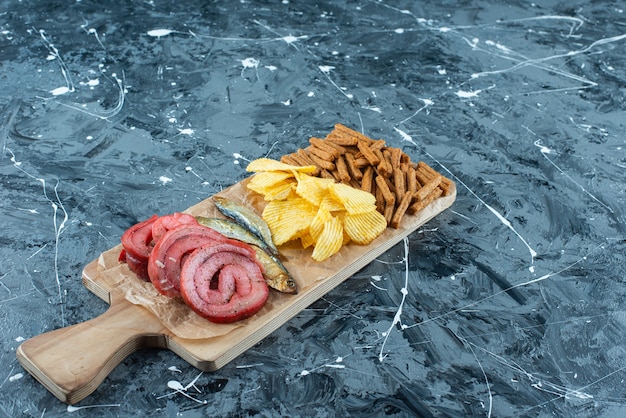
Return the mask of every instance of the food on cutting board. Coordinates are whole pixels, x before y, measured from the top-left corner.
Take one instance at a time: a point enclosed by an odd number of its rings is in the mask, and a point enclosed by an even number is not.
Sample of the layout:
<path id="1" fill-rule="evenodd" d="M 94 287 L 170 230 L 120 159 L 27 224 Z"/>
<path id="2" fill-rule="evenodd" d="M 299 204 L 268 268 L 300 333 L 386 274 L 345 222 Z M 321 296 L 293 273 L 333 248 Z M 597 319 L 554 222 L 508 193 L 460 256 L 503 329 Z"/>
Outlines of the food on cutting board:
<path id="1" fill-rule="evenodd" d="M 236 240 L 228 239 L 221 242 L 202 246 L 189 254 L 182 267 L 180 274 L 180 290 L 184 301 L 194 312 L 212 322 L 221 323 L 230 323 L 250 317 L 259 311 L 264 305 L 269 295 L 269 292 L 253 249 L 248 245 Z"/>
<path id="2" fill-rule="evenodd" d="M 387 146 L 384 140 L 374 140 L 357 131 L 337 123 L 333 130 L 323 139 L 314 137 L 309 139 L 310 146 L 281 157 L 281 162 L 292 165 L 303 166 L 314 166 L 313 175 L 344 183 L 371 193 L 375 196 L 378 211 L 384 215 L 389 227 L 398 228 L 405 214 L 414 214 L 422 210 L 440 196 L 449 196 L 453 188 L 453 183 L 422 161 L 414 163 L 408 155 L 398 148 Z"/>
<path id="3" fill-rule="evenodd" d="M 323 262 L 349 243 L 368 245 L 388 228 L 399 228 L 405 215 L 418 213 L 440 196 L 448 196 L 454 189 L 453 183 L 422 161 L 415 163 L 401 149 L 387 146 L 384 140 L 374 140 L 339 123 L 325 138 L 310 138 L 308 147 L 281 157 L 280 161 L 261 157 L 248 165 L 247 171 L 255 173 L 247 184 L 248 189 L 264 196 L 266 204 L 260 216 L 251 208 L 226 198 L 214 196 L 213 201 L 218 210 L 228 219 L 203 217 L 180 213 L 152 217 L 129 228 L 122 236 L 123 249 L 119 258 L 141 279 L 152 283 L 158 292 L 167 297 L 179 297 L 197 313 L 213 322 L 224 323 L 236 321 L 253 315 L 263 307 L 269 295 L 269 287 L 284 293 L 297 293 L 296 283 L 280 260 L 279 246 L 298 239 L 304 248 L 313 247 L 312 259 Z"/>
<path id="4" fill-rule="evenodd" d="M 263 275 L 268 286 L 283 293 L 297 293 L 297 284 L 281 261 L 267 250 L 267 244 L 256 236 L 235 222 L 227 219 L 217 218 L 210 218 L 199 216 L 195 218 L 200 224 L 211 228 L 225 236 L 249 244 L 256 254 L 257 260 L 263 267 Z"/>
<path id="5" fill-rule="evenodd" d="M 285 293 L 297 293 L 297 286 L 285 267 L 268 249 L 275 248 L 274 244 L 258 237 L 252 233 L 263 229 L 265 223 L 257 214 L 255 219 L 243 206 L 223 198 L 218 198 L 220 203 L 219 209 L 226 215 L 244 222 L 243 226 L 229 219 L 197 217 L 181 213 L 174 213 L 160 217 L 156 215 L 129 228 L 122 236 L 123 249 L 118 260 L 128 264 L 130 270 L 143 280 L 150 281 L 161 295 L 174 298 L 179 297 L 194 311 L 212 322 L 228 323 L 251 317 L 264 306 L 269 294 L 268 286 Z"/>
<path id="6" fill-rule="evenodd" d="M 272 239 L 271 233 L 267 225 L 261 217 L 252 210 L 247 207 L 229 199 L 217 196 L 213 196 L 213 201 L 217 208 L 226 216 L 234 220 L 261 239 L 266 245 L 269 251 L 271 251 L 273 255 L 278 255 L 278 251 Z"/>
<path id="7" fill-rule="evenodd" d="M 261 217 L 267 222 L 276 245 L 299 239 L 304 249 L 313 245 L 312 259 L 323 261 L 335 254 L 347 243 L 368 244 L 378 236 L 388 227 L 399 228 L 406 213 L 414 215 L 422 210 L 440 196 L 448 196 L 453 190 L 453 183 L 423 162 L 414 163 L 401 149 L 387 146 L 384 140 L 374 140 L 341 124 L 337 124 L 332 132 L 324 139 L 310 138 L 308 147 L 282 157 L 279 161 L 263 158 L 252 161 L 246 170 L 255 173 L 247 186 L 251 190 L 262 195 L 268 203 Z"/>
<path id="8" fill-rule="evenodd" d="M 256 173 L 248 184 L 248 188 L 263 195 L 269 201 L 261 214 L 271 232 L 272 238 L 276 245 L 281 245 L 296 239 L 300 240 L 304 248 L 313 246 L 312 258 L 317 261 L 324 261 L 339 251 L 342 246 L 352 241 L 358 244 L 368 244 L 385 230 L 387 226 L 385 218 L 377 211 L 375 198 L 372 194 L 326 178 L 314 177 L 306 172 L 312 172 L 313 166 L 305 166 L 305 170 L 270 159 L 263 158 L 252 161 L 246 169 Z M 274 193 L 276 189 L 285 188 L 288 183 L 290 192 L 283 195 Z"/>

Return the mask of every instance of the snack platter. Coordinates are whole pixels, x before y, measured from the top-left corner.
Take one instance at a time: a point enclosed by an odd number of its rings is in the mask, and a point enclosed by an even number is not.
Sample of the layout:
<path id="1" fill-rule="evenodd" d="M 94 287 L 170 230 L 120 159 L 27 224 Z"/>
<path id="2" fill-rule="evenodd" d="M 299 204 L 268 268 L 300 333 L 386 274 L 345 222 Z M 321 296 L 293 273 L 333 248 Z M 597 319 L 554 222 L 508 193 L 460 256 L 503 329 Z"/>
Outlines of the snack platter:
<path id="1" fill-rule="evenodd" d="M 367 245 L 347 244 L 325 261 L 315 261 L 312 257 L 312 248 L 304 249 L 297 242 L 280 246 L 282 262 L 296 282 L 299 291 L 296 295 L 272 290 L 266 303 L 254 316 L 233 323 L 219 324 L 210 322 L 195 313 L 178 298 L 170 298 L 160 295 L 150 282 L 140 281 L 125 263 L 119 261 L 121 244 L 104 252 L 95 260 L 86 265 L 82 273 L 82 280 L 87 289 L 110 305 L 107 311 L 94 319 L 33 337 L 19 346 L 16 354 L 21 365 L 61 401 L 71 404 L 78 402 L 92 393 L 113 369 L 128 356 L 138 349 L 152 347 L 169 349 L 193 366 L 204 371 L 216 371 L 263 339 L 303 310 L 437 215 L 452 205 L 456 197 L 455 184 L 446 179 L 447 184 L 446 193 L 435 198 L 418 212 L 403 217 L 400 223 L 388 228 Z M 216 194 L 245 206 L 261 214 L 267 203 L 261 195 L 249 190 L 250 177 Z M 183 211 L 194 216 L 224 218 L 210 197 Z"/>

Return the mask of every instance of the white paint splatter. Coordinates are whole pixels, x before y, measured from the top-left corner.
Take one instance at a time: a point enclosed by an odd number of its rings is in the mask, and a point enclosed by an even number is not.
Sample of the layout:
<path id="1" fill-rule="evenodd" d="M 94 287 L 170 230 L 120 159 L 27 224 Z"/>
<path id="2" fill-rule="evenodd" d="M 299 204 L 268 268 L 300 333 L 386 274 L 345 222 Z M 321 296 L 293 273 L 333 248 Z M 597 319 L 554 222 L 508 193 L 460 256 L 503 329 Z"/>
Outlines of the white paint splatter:
<path id="1" fill-rule="evenodd" d="M 434 103 L 431 99 L 427 99 L 421 98 L 423 99 L 419 99 L 425 104 L 421 108 L 417 109 L 412 115 L 399 122 L 398 124 L 402 124 L 408 121 L 424 110 L 433 105 Z"/>
<path id="2" fill-rule="evenodd" d="M 65 310 L 63 300 L 63 295 L 59 273 L 59 247 L 60 237 L 65 228 L 69 216 L 58 194 L 59 180 L 53 188 L 55 200 L 52 200 L 48 195 L 45 179 L 36 177 L 25 170 L 21 167 L 21 163 L 16 160 L 16 156 L 9 147 L 4 150 L 11 155 L 11 161 L 14 167 L 32 179 L 40 183 L 42 187 L 44 198 L 51 204 L 53 211 L 53 223 L 55 235 L 54 268 L 54 273 L 58 295 L 61 314 L 61 320 L 62 326 L 65 326 Z M 59 225 L 58 221 L 59 208 L 64 218 Z M 39 251 L 43 249 L 42 247 Z"/>
<path id="3" fill-rule="evenodd" d="M 184 386 L 177 380 L 171 380 L 167 382 L 167 387 L 175 391 L 156 398 L 161 399 L 176 394 L 180 394 L 200 404 L 206 404 L 209 402 L 206 400 L 201 400 L 194 397 L 188 394 L 187 392 L 190 388 L 194 388 L 198 394 L 202 392 L 195 384 L 199 378 L 204 373 L 202 372 L 194 378 L 190 383 Z"/>
<path id="4" fill-rule="evenodd" d="M 96 78 L 97 79 L 91 79 L 86 82 L 80 82 L 81 85 L 85 85 L 93 88 L 94 87 L 99 85 L 100 84 L 100 80 Z"/>
<path id="5" fill-rule="evenodd" d="M 539 147 L 543 157 L 552 165 L 564 176 L 579 187 L 583 193 L 587 194 L 588 196 L 609 211 L 609 212 L 614 213 L 614 210 L 609 206 L 603 202 L 597 197 L 590 192 L 581 184 L 576 181 L 561 168 L 553 161 L 547 156 L 554 151 L 542 145 L 540 139 L 534 142 L 535 146 Z M 534 132 L 526 127 L 525 127 L 528 131 L 534 134 Z"/>
<path id="6" fill-rule="evenodd" d="M 246 161 L 250 162 L 250 160 L 239 153 L 236 153 L 236 152 L 232 154 L 236 159 L 242 159 Z"/>
<path id="7" fill-rule="evenodd" d="M 250 57 L 249 57 L 240 61 L 242 66 L 241 77 L 244 78 L 244 72 L 248 69 L 254 69 L 256 73 L 256 77 L 258 81 L 260 78 L 259 79 L 258 67 L 260 63 L 260 61 L 254 58 Z"/>
<path id="8" fill-rule="evenodd" d="M 403 238 L 404 252 L 403 262 L 405 266 L 405 282 L 403 287 L 401 290 L 402 298 L 392 322 L 387 330 L 381 334 L 384 336 L 379 353 L 379 361 L 382 362 L 386 356 L 384 353 L 386 343 L 392 330 L 399 324 L 402 330 L 406 329 L 408 326 L 402 323 L 402 316 L 403 308 L 408 292 L 407 288 L 409 279 L 409 243 L 408 238 Z"/>
<path id="9" fill-rule="evenodd" d="M 159 179 L 160 182 L 165 185 L 166 184 L 172 181 L 172 179 L 168 177 L 164 176 L 160 176 Z"/>
<path id="10" fill-rule="evenodd" d="M 490 46 L 494 46 L 498 49 L 502 51 L 507 53 L 511 53 L 513 51 L 506 47 L 506 46 L 496 42 L 489 40 L 488 40 L 484 43 Z"/>
<path id="11" fill-rule="evenodd" d="M 379 113 L 382 113 L 382 109 L 376 106 L 362 106 L 362 108 L 368 110 Z"/>
<path id="12" fill-rule="evenodd" d="M 335 69 L 335 67 L 333 66 L 319 66 L 318 68 L 325 74 L 329 74 L 331 71 Z"/>
<path id="13" fill-rule="evenodd" d="M 318 67 L 322 73 L 326 76 L 330 83 L 342 93 L 345 97 L 349 99 L 353 99 L 353 95 L 345 92 L 346 88 L 344 87 L 340 87 L 331 79 L 330 74 L 330 72 L 336 67 L 330 66 L 318 66 Z"/>
<path id="14" fill-rule="evenodd" d="M 463 98 L 474 98 L 478 96 L 482 91 L 482 90 L 469 91 L 459 90 L 455 93 L 458 97 Z"/>
<path id="15" fill-rule="evenodd" d="M 179 129 L 179 134 L 184 135 L 192 135 L 196 132 L 194 130 L 190 128 L 185 128 L 187 129 Z"/>
<path id="16" fill-rule="evenodd" d="M 254 58 L 250 57 L 242 60 L 240 61 L 245 70 L 245 68 L 256 68 L 258 67 L 260 63 L 259 60 L 258 60 Z"/>
<path id="17" fill-rule="evenodd" d="M 98 405 L 92 405 L 78 406 L 68 405 L 67 408 L 67 412 L 75 412 L 84 409 L 94 408 L 107 407 L 119 407 L 122 405 L 120 404 L 100 404 Z"/>
<path id="18" fill-rule="evenodd" d="M 541 140 L 536 140 L 534 143 L 535 146 L 540 148 L 540 152 L 545 155 L 550 154 L 554 151 L 553 150 L 541 144 Z"/>
<path id="19" fill-rule="evenodd" d="M 150 36 L 159 38 L 163 36 L 166 36 L 174 32 L 174 30 L 166 29 L 154 29 L 149 31 L 146 33 Z"/>
<path id="20" fill-rule="evenodd" d="M 410 142 L 415 145 L 418 145 L 413 141 L 412 137 L 405 132 L 401 130 L 396 127 L 394 127 L 394 130 L 399 133 L 403 140 Z"/>
<path id="21" fill-rule="evenodd" d="M 8 380 L 11 382 L 17 381 L 23 377 L 23 374 L 21 373 L 17 373 L 17 374 L 10 376 Z"/>
<path id="22" fill-rule="evenodd" d="M 66 86 L 62 86 L 64 87 L 59 87 L 50 91 L 50 92 L 53 96 L 57 96 L 61 95 L 66 94 L 69 92 L 70 92 L 70 88 Z"/>

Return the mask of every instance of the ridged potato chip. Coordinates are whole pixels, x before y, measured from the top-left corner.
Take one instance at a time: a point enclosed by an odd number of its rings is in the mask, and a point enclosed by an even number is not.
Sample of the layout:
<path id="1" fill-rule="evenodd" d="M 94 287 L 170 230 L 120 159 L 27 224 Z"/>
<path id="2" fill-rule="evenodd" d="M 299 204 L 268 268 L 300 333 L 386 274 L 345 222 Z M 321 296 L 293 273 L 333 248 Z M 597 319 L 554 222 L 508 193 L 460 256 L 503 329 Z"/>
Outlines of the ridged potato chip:
<path id="1" fill-rule="evenodd" d="M 345 206 L 329 193 L 325 193 L 325 194 L 321 201 L 319 206 L 331 212 L 338 212 L 345 211 Z"/>
<path id="2" fill-rule="evenodd" d="M 253 182 L 255 181 L 250 181 L 247 187 L 251 190 L 263 195 L 265 201 L 278 200 L 283 200 L 287 198 L 292 191 L 296 189 L 297 184 L 295 179 L 292 176 L 276 182 L 266 181 L 266 178 L 262 178 L 263 181 Z M 281 172 L 261 172 L 254 175 L 253 179 L 260 175 L 276 173 L 283 173 Z M 275 177 L 279 178 L 280 176 Z"/>
<path id="3" fill-rule="evenodd" d="M 300 241 L 303 248 L 308 248 L 315 245 L 315 241 L 309 232 L 307 232 L 300 236 Z"/>
<path id="4" fill-rule="evenodd" d="M 312 258 L 317 261 L 323 261 L 336 253 L 341 249 L 343 241 L 343 225 L 339 219 L 331 216 L 329 220 L 324 223 L 323 230 L 316 241 L 312 255 Z"/>
<path id="5" fill-rule="evenodd" d="M 312 258 L 317 261 L 322 261 L 337 253 L 342 247 L 352 241 L 358 244 L 367 244 L 383 232 L 387 225 L 385 217 L 376 210 L 376 199 L 371 193 L 357 189 L 345 184 L 337 183 L 332 179 L 312 176 L 308 167 L 296 167 L 277 161 L 264 158 L 250 162 L 247 170 L 256 172 L 248 184 L 248 188 L 261 194 L 268 203 L 263 211 L 262 216 L 269 227 L 275 244 L 280 245 L 298 238 L 303 248 L 313 247 Z"/>
<path id="6" fill-rule="evenodd" d="M 326 209 L 320 207 L 317 212 L 316 216 L 313 219 L 309 227 L 309 232 L 311 236 L 314 240 L 317 240 L 323 231 L 326 223 L 333 219 L 333 215 Z"/>
<path id="7" fill-rule="evenodd" d="M 289 179 L 295 184 L 296 180 L 295 180 L 293 172 L 289 171 L 262 171 L 255 174 L 251 177 L 248 188 L 251 185 L 258 188 L 269 188 L 273 186 L 278 183 L 282 182 Z"/>
<path id="8" fill-rule="evenodd" d="M 287 200 L 274 200 L 269 202 L 263 211 L 262 216 L 268 225 L 272 234 L 272 239 L 276 245 L 280 245 L 297 238 L 307 232 L 311 223 L 317 212 L 317 208 L 303 198 L 297 197 Z"/>
<path id="9" fill-rule="evenodd" d="M 330 193 L 340 202 L 345 206 L 345 208 L 349 214 L 357 214 L 371 211 L 376 206 L 376 198 L 371 193 L 356 189 L 348 185 L 340 183 L 333 183 L 329 188 Z"/>
<path id="10" fill-rule="evenodd" d="M 324 197 L 328 195 L 328 187 L 335 182 L 331 179 L 329 179 L 316 177 L 300 173 L 296 173 L 297 184 L 296 193 L 300 196 L 306 199 L 314 205 L 319 206 L 324 198 Z"/>
<path id="11" fill-rule="evenodd" d="M 346 214 L 344 217 L 344 225 L 346 232 L 353 242 L 364 245 L 368 244 L 372 241 L 386 229 L 387 223 L 384 216 L 374 209 L 373 211 L 355 214 Z"/>
<path id="12" fill-rule="evenodd" d="M 300 172 L 311 173 L 315 171 L 316 167 L 312 165 L 308 166 L 298 166 L 286 164 L 276 160 L 268 158 L 260 158 L 250 162 L 247 167 L 245 171 L 251 172 L 274 171 L 295 171 Z"/>

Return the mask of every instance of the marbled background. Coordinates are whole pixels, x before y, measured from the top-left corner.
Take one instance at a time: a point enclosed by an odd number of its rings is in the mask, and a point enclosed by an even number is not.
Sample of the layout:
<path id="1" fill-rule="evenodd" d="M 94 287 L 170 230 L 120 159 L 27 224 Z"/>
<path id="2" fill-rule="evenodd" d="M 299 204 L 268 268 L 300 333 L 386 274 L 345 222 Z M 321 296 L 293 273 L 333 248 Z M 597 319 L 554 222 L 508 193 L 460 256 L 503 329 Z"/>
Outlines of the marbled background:
<path id="1" fill-rule="evenodd" d="M 626 2 L 620 1 L 514 1 L 492 0 L 442 1 L 159 1 L 0 1 L 0 260 L 0 415 L 10 417 L 102 416 L 394 416 L 626 416 L 626 254 L 625 189 Z M 82 267 L 115 244 L 126 227 L 151 215 L 183 210 L 247 176 L 246 161 L 265 156 L 276 158 L 306 144 L 309 136 L 324 136 L 338 121 L 403 149 L 415 160 L 423 160 L 456 181 L 459 195 L 453 206 L 225 367 L 213 373 L 201 373 L 167 350 L 143 349 L 122 362 L 93 394 L 71 409 L 59 401 L 19 366 L 14 351 L 28 337 L 96 317 L 108 306 L 81 285 Z M 187 388 L 184 394 L 167 388 L 172 379 Z"/>

